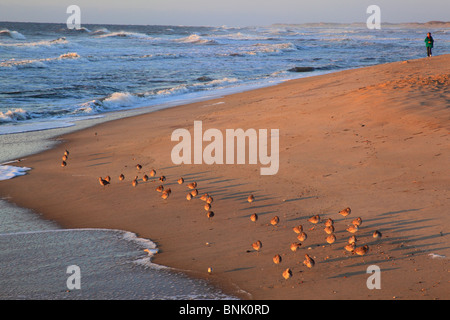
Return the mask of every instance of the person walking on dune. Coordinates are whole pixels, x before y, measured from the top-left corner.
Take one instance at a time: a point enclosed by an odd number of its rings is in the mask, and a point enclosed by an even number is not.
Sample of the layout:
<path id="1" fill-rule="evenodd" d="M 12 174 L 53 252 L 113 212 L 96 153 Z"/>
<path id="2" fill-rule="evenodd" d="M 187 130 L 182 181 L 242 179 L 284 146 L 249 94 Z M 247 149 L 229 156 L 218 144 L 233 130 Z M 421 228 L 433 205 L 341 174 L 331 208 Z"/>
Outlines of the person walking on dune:
<path id="1" fill-rule="evenodd" d="M 430 57 L 432 56 L 432 49 L 434 44 L 434 40 L 429 31 L 427 34 L 427 36 L 424 41 L 425 41 L 426 46 L 427 50 L 427 56 Z"/>

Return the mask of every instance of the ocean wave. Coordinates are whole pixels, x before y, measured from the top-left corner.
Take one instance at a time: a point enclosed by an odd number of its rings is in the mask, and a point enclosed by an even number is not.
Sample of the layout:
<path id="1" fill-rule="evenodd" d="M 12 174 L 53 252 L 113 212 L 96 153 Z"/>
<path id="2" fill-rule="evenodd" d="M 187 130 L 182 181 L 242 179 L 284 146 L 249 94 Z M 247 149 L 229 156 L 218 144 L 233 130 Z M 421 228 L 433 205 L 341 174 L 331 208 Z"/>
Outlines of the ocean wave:
<path id="1" fill-rule="evenodd" d="M 81 57 L 76 53 L 72 52 L 69 53 L 63 54 L 60 55 L 60 56 L 52 58 L 37 59 L 23 60 L 17 60 L 13 59 L 6 61 L 0 63 L 0 67 L 5 67 L 12 68 L 10 67 L 21 68 L 44 68 L 48 66 L 44 63 L 47 62 L 70 59 L 77 59 Z"/>
<path id="2" fill-rule="evenodd" d="M 21 108 L 17 108 L 13 110 L 9 110 L 5 112 L 0 112 L 0 123 L 13 122 L 18 121 L 31 119 L 32 117 L 29 113 Z"/>
<path id="3" fill-rule="evenodd" d="M 263 43 L 259 43 L 252 45 L 250 50 L 229 53 L 226 55 L 233 56 L 243 56 L 254 55 L 275 54 L 279 54 L 285 52 L 289 52 L 298 50 L 296 46 L 293 43 L 289 42 L 287 43 L 271 44 Z"/>
<path id="4" fill-rule="evenodd" d="M 26 167 L 21 167 L 6 165 L 0 165 L 0 181 L 2 180 L 6 180 L 11 179 L 17 176 L 25 175 L 27 171 L 31 169 Z"/>
<path id="5" fill-rule="evenodd" d="M 7 29 L 2 29 L 4 30 L 0 30 L 0 37 L 3 36 L 7 36 L 13 39 L 20 40 L 25 40 L 26 38 L 24 35 L 16 31 L 11 31 Z"/>
<path id="6" fill-rule="evenodd" d="M 212 39 L 206 39 L 202 37 L 197 34 L 192 34 L 190 35 L 182 38 L 176 39 L 173 41 L 180 43 L 202 44 L 218 44 L 218 42 L 216 40 Z"/>
<path id="7" fill-rule="evenodd" d="M 107 32 L 98 35 L 98 38 L 108 38 L 112 37 L 125 38 L 130 38 L 149 39 L 154 39 L 146 34 L 134 32 L 118 31 L 120 32 Z"/>
<path id="8" fill-rule="evenodd" d="M 106 28 L 103 28 L 90 32 L 90 35 L 94 35 L 93 36 L 97 35 L 101 35 L 110 34 L 111 32 Z"/>
<path id="9" fill-rule="evenodd" d="M 11 47 L 32 47 L 51 46 L 56 45 L 67 44 L 68 42 L 65 37 L 61 37 L 53 40 L 45 40 L 33 42 L 29 42 L 11 43 L 0 43 L 0 46 Z"/>

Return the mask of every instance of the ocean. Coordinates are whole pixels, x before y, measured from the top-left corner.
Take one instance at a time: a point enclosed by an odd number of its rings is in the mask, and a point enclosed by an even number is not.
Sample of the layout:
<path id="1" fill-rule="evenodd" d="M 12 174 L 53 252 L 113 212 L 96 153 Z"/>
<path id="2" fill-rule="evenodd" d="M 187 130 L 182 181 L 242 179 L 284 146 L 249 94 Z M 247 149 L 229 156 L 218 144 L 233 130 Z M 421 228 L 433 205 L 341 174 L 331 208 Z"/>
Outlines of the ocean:
<path id="1" fill-rule="evenodd" d="M 434 55 L 450 53 L 450 29 L 400 25 L 382 25 L 382 30 L 369 30 L 364 24 L 342 25 L 282 25 L 243 27 L 103 25 L 85 25 L 79 30 L 70 30 L 63 24 L 0 22 L 0 180 L 15 178 L 33 169 L 18 167 L 18 161 L 28 155 L 54 146 L 53 137 L 102 122 L 166 108 L 193 101 L 204 100 L 232 93 L 276 84 L 288 80 L 366 66 L 426 57 L 424 39 L 427 32 L 432 32 L 435 42 Z M 6 199 L 0 199 L 0 299 L 235 299 L 204 281 L 191 279 L 182 273 L 151 262 L 151 256 L 142 250 L 147 249 L 153 254 L 158 251 L 151 239 L 140 239 L 125 230 L 62 229 L 55 222 L 43 220 L 38 213 L 17 207 Z M 81 271 L 81 290 L 69 290 L 66 282 L 70 275 L 66 272 L 69 265 L 78 265 Z"/>

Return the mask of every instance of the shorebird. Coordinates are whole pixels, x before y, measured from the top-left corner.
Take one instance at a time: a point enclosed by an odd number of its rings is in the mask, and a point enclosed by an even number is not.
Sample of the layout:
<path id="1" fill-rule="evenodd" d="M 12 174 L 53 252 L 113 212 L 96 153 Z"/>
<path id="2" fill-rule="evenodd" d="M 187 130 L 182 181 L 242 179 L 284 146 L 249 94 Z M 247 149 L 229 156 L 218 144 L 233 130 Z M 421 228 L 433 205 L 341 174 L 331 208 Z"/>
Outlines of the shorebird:
<path id="1" fill-rule="evenodd" d="M 291 243 L 290 247 L 291 251 L 296 252 L 298 248 L 299 249 L 301 245 L 301 243 L 298 243 L 294 242 L 295 243 Z"/>
<path id="2" fill-rule="evenodd" d="M 132 182 L 132 186 L 135 187 L 138 185 L 138 180 L 137 182 L 138 176 L 135 176 L 134 180 Z"/>
<path id="3" fill-rule="evenodd" d="M 292 277 L 292 272 L 288 267 L 282 274 L 283 278 L 287 280 L 288 279 L 291 277 Z"/>
<path id="4" fill-rule="evenodd" d="M 254 201 L 254 197 L 252 194 L 248 196 L 247 200 L 250 204 L 251 203 Z"/>
<path id="5" fill-rule="evenodd" d="M 344 247 L 346 251 L 351 252 L 353 252 L 354 248 L 355 250 L 356 245 L 355 243 L 351 243 L 349 244 Z"/>
<path id="6" fill-rule="evenodd" d="M 377 229 L 375 232 L 374 230 L 372 237 L 373 235 L 373 238 L 377 239 L 381 239 L 382 236 L 381 231 L 380 233 Z"/>
<path id="7" fill-rule="evenodd" d="M 303 226 L 301 225 L 297 225 L 299 226 L 293 227 L 293 231 L 298 234 L 300 234 L 303 230 Z"/>
<path id="8" fill-rule="evenodd" d="M 64 154 L 67 158 L 69 155 L 69 151 L 66 149 L 64 153 Z"/>
<path id="9" fill-rule="evenodd" d="M 104 179 L 101 178 L 103 177 L 100 177 L 98 178 L 100 185 L 105 186 L 109 184 L 109 182 Z"/>
<path id="10" fill-rule="evenodd" d="M 325 225 L 326 227 L 333 226 L 334 222 L 331 218 L 329 218 L 325 221 Z"/>
<path id="11" fill-rule="evenodd" d="M 207 211 L 209 211 L 211 207 L 211 205 L 207 203 L 204 205 L 204 209 Z"/>
<path id="12" fill-rule="evenodd" d="M 195 182 L 191 182 L 193 183 L 190 183 L 186 186 L 190 189 L 195 189 L 197 187 L 197 183 Z"/>
<path id="13" fill-rule="evenodd" d="M 137 170 L 143 169 L 141 168 L 143 167 L 139 164 L 136 165 Z"/>
<path id="14" fill-rule="evenodd" d="M 148 181 L 148 176 L 145 174 L 144 173 L 143 180 L 144 182 Z"/>
<path id="15" fill-rule="evenodd" d="M 262 242 L 259 240 L 258 240 L 252 244 L 252 248 L 258 252 L 259 252 L 262 247 Z"/>
<path id="16" fill-rule="evenodd" d="M 356 233 L 359 229 L 360 228 L 356 225 L 350 225 L 346 230 L 351 233 Z"/>
<path id="17" fill-rule="evenodd" d="M 63 161 L 67 161 L 68 157 L 65 155 L 63 155 L 62 160 Z"/>
<path id="18" fill-rule="evenodd" d="M 210 218 L 214 217 L 214 212 L 212 211 L 208 211 L 207 214 L 208 219 L 212 219 Z"/>
<path id="19" fill-rule="evenodd" d="M 164 186 L 163 185 L 159 185 L 155 190 L 158 192 L 163 192 L 164 188 Z"/>
<path id="20" fill-rule="evenodd" d="M 258 219 L 258 215 L 255 213 L 250 216 L 250 220 L 253 222 L 256 222 Z"/>
<path id="21" fill-rule="evenodd" d="M 273 217 L 270 221 L 270 222 L 272 226 L 276 226 L 279 222 L 280 220 L 278 216 Z"/>
<path id="22" fill-rule="evenodd" d="M 169 197 L 170 193 L 165 190 L 162 192 L 162 193 L 161 197 L 165 200 Z"/>
<path id="23" fill-rule="evenodd" d="M 328 234 L 332 234 L 334 231 L 334 226 L 332 225 L 330 226 L 326 226 L 324 229 L 324 231 Z"/>
<path id="24" fill-rule="evenodd" d="M 120 174 L 119 179 L 121 181 L 123 181 L 125 178 L 126 177 L 122 174 Z"/>
<path id="25" fill-rule="evenodd" d="M 315 265 L 315 261 L 307 254 L 305 254 L 305 261 L 304 259 L 303 264 L 309 268 L 311 268 Z"/>
<path id="26" fill-rule="evenodd" d="M 153 169 L 152 169 L 149 174 L 150 174 L 151 177 L 154 177 L 156 175 L 156 171 Z"/>
<path id="27" fill-rule="evenodd" d="M 105 180 L 110 183 L 111 179 L 109 175 L 105 177 Z"/>
<path id="28" fill-rule="evenodd" d="M 184 183 L 184 179 L 181 177 L 177 180 L 178 184 L 180 184 L 180 185 Z"/>
<path id="29" fill-rule="evenodd" d="M 208 193 L 203 194 L 200 198 L 200 200 L 205 201 L 207 200 L 209 196 Z"/>
<path id="30" fill-rule="evenodd" d="M 326 239 L 327 243 L 331 244 L 335 242 L 336 240 L 336 238 L 334 234 L 330 234 Z"/>
<path id="31" fill-rule="evenodd" d="M 282 259 L 280 255 L 278 254 L 276 254 L 273 258 L 273 262 L 278 265 L 279 264 L 281 263 Z"/>
<path id="32" fill-rule="evenodd" d="M 62 161 L 61 164 L 62 167 L 65 167 L 67 165 L 66 161 Z"/>
<path id="33" fill-rule="evenodd" d="M 314 224 L 317 224 L 320 220 L 320 216 L 318 215 L 316 215 L 311 217 L 307 220 L 310 222 Z"/>
<path id="34" fill-rule="evenodd" d="M 339 212 L 339 214 L 340 214 L 345 217 L 349 215 L 351 213 L 351 209 L 348 207 L 344 209 Z"/>
<path id="35" fill-rule="evenodd" d="M 362 224 L 362 220 L 359 216 L 358 218 L 355 218 L 352 222 L 352 224 L 356 226 L 360 226 Z"/>
<path id="36" fill-rule="evenodd" d="M 210 266 L 207 270 L 207 271 L 210 275 L 212 273 L 212 269 Z"/>
<path id="37" fill-rule="evenodd" d="M 206 200 L 207 203 L 210 204 L 213 202 L 213 199 L 210 195 Z"/>
<path id="38" fill-rule="evenodd" d="M 349 244 L 355 243 L 356 245 L 357 239 L 355 235 L 354 235 L 350 237 L 348 241 Z"/>
<path id="39" fill-rule="evenodd" d="M 188 193 L 186 196 L 186 198 L 188 201 L 192 199 L 192 197 L 191 193 Z"/>
<path id="40" fill-rule="evenodd" d="M 366 254 L 369 250 L 369 246 L 367 245 L 363 245 L 365 246 L 359 247 L 354 249 L 354 253 L 358 254 L 356 255 L 360 255 L 362 256 Z"/>
<path id="41" fill-rule="evenodd" d="M 167 188 L 169 189 L 166 189 L 162 192 L 168 193 L 170 196 L 171 192 L 171 188 Z"/>
<path id="42" fill-rule="evenodd" d="M 165 176 L 161 176 L 159 179 L 160 182 L 164 182 L 166 179 L 166 177 Z"/>
<path id="43" fill-rule="evenodd" d="M 301 232 L 297 237 L 298 240 L 302 242 L 306 240 L 307 238 L 307 234 L 305 232 Z"/>
<path id="44" fill-rule="evenodd" d="M 193 197 L 196 197 L 198 195 L 198 191 L 199 190 L 195 189 L 190 192 Z"/>

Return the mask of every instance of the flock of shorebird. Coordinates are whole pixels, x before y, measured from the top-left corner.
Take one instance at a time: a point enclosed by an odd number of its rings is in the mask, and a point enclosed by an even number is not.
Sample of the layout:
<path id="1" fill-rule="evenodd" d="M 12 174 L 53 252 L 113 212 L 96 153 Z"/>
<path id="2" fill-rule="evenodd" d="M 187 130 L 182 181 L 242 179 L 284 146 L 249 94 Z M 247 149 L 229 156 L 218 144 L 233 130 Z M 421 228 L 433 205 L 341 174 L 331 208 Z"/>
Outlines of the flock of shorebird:
<path id="1" fill-rule="evenodd" d="M 343 249 L 354 254 L 362 256 L 366 255 L 369 250 L 368 244 L 357 247 L 357 239 L 355 234 L 359 231 L 362 223 L 362 218 L 357 216 L 346 229 L 351 235 Z M 303 242 L 307 239 L 307 235 L 302 225 L 297 225 L 292 228 L 297 235 L 298 242 L 294 242 L 290 244 L 290 250 L 295 252 L 301 247 Z M 324 223 L 324 231 L 327 235 L 325 241 L 330 245 L 336 242 L 334 222 L 332 218 L 328 218 Z M 211 210 L 213 199 L 210 194 L 206 193 L 199 197 L 204 203 L 204 209 L 207 213 L 207 218 L 210 219 L 214 217 L 214 212 Z M 167 200 L 171 193 L 171 188 L 165 188 L 163 183 L 167 178 L 163 175 L 159 177 L 160 184 L 155 190 L 161 193 L 162 199 Z M 192 182 L 187 184 L 187 188 L 190 190 L 185 197 L 189 201 L 198 196 L 197 182 Z M 313 268 L 315 264 L 314 258 L 305 253 L 303 264 L 309 268 Z M 99 176 L 98 180 L 101 186 L 105 187 L 111 183 L 110 175 L 103 178 Z M 317 225 L 322 222 L 320 215 L 314 215 L 307 219 L 308 222 Z M 263 245 L 261 241 L 257 239 L 251 246 L 258 254 L 261 250 Z M 290 279 L 293 275 L 292 270 L 288 268 L 282 272 L 283 279 Z M 348 207 L 338 212 L 344 218 L 351 214 L 351 209 Z M 66 167 L 69 154 L 69 150 L 65 150 L 62 160 L 62 166 Z M 278 216 L 274 216 L 270 221 L 271 226 L 277 226 L 281 220 Z M 277 265 L 281 264 L 282 260 L 281 255 L 277 254 L 273 257 L 273 262 Z M 379 230 L 375 230 L 372 235 L 374 239 L 379 240 L 382 236 Z M 250 217 L 251 222 L 257 223 L 258 215 L 254 212 Z M 138 176 L 135 176 L 131 183 L 134 188 L 138 185 Z M 254 195 L 249 195 L 247 199 L 248 203 L 252 204 L 255 200 Z M 184 184 L 185 178 L 181 177 L 176 181 L 180 185 Z M 156 177 L 156 172 L 153 168 L 149 173 L 150 177 Z M 149 176 L 145 173 L 142 178 L 144 182 L 149 180 Z M 124 174 L 119 174 L 119 181 L 125 180 Z M 142 168 L 142 165 L 137 164 L 136 168 L 139 172 Z M 208 273 L 212 273 L 212 268 L 208 268 Z"/>
<path id="2" fill-rule="evenodd" d="M 348 244 L 343 248 L 347 251 L 360 256 L 363 256 L 367 254 L 369 250 L 369 246 L 367 244 L 357 247 L 357 239 L 355 234 L 359 231 L 362 221 L 362 217 L 356 217 L 346 229 L 351 234 L 352 234 L 348 240 Z M 297 225 L 292 228 L 297 237 L 298 242 L 294 242 L 290 244 L 290 250 L 296 252 L 301 247 L 303 242 L 307 239 L 307 235 L 302 225 Z M 329 218 L 323 222 L 326 235 L 325 241 L 330 245 L 336 242 L 334 222 L 333 218 Z M 305 253 L 303 264 L 308 268 L 313 268 L 315 265 L 315 260 L 310 255 Z M 322 222 L 320 215 L 314 215 L 306 220 L 314 225 L 317 225 Z M 292 268 L 286 268 L 282 273 L 283 278 L 287 280 L 293 276 Z M 259 240 L 252 244 L 252 247 L 258 254 L 262 247 L 262 242 Z M 351 213 L 351 209 L 348 207 L 338 212 L 341 215 L 345 218 Z M 281 264 L 282 258 L 280 254 L 276 254 L 273 258 L 273 262 L 277 265 Z M 270 220 L 270 224 L 274 226 L 278 225 L 280 221 L 280 217 L 276 216 Z M 378 240 L 382 237 L 381 232 L 377 230 L 375 230 L 372 235 L 374 239 Z M 258 215 L 255 213 L 250 216 L 250 220 L 255 223 L 258 219 Z M 250 203 L 254 201 L 254 196 L 252 195 L 247 199 Z M 314 227 L 309 230 L 313 230 L 316 228 Z"/>

